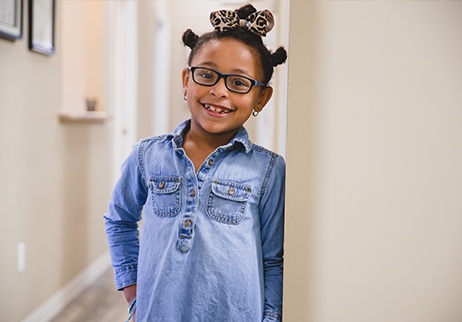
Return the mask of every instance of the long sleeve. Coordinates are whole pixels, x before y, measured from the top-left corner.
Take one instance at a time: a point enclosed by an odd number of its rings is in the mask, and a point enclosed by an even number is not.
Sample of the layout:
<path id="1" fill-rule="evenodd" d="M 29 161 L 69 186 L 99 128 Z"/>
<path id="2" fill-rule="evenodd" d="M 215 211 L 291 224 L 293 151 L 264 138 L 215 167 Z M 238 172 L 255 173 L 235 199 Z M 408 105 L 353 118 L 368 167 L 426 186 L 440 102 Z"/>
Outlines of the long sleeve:
<path id="1" fill-rule="evenodd" d="M 142 174 L 140 159 L 140 143 L 133 148 L 131 153 L 125 161 L 122 167 L 121 175 L 114 189 L 108 208 L 108 210 L 104 216 L 107 236 L 117 290 L 136 283 L 137 279 L 137 269 L 139 246 L 139 238 L 138 223 L 141 218 L 141 213 L 147 197 L 147 187 Z"/>
<path id="2" fill-rule="evenodd" d="M 277 157 L 274 161 L 274 166 L 271 172 L 268 173 L 268 179 L 265 185 L 264 193 L 262 197 L 260 209 L 261 223 L 262 247 L 264 271 L 265 291 L 264 322 L 277 321 L 281 321 L 282 311 L 282 293 L 283 271 L 283 251 L 284 229 L 285 170 L 285 163 L 282 157 Z"/>

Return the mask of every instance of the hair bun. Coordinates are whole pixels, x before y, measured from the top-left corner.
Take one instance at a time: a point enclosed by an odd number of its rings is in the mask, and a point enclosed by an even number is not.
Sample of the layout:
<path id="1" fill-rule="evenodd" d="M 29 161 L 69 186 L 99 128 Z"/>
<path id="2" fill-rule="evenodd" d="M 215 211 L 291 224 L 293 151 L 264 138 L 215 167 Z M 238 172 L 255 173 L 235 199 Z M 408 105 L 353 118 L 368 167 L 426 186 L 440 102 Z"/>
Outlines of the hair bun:
<path id="1" fill-rule="evenodd" d="M 200 37 L 191 30 L 192 29 L 187 29 L 183 34 L 182 39 L 183 43 L 187 46 L 192 49 L 194 48 L 199 38 Z"/>
<path id="2" fill-rule="evenodd" d="M 276 51 L 271 54 L 271 58 L 272 60 L 273 66 L 276 66 L 281 64 L 285 62 L 287 58 L 287 53 L 285 49 L 281 46 Z"/>

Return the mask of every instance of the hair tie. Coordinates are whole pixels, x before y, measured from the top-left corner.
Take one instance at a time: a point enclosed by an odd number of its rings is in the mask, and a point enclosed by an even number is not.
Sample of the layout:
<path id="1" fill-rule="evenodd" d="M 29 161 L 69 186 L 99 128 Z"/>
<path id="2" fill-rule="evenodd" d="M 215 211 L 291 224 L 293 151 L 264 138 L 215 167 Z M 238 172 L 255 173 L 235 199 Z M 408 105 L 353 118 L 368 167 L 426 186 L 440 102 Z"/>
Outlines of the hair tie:
<path id="1" fill-rule="evenodd" d="M 215 11 L 210 14 L 210 21 L 212 25 L 217 31 L 224 32 L 237 27 L 240 26 L 259 36 L 266 36 L 267 33 L 271 31 L 274 26 L 274 18 L 269 10 L 258 11 L 251 14 L 245 19 L 240 19 L 238 15 L 235 11 L 227 10 L 218 10 L 220 11 Z"/>

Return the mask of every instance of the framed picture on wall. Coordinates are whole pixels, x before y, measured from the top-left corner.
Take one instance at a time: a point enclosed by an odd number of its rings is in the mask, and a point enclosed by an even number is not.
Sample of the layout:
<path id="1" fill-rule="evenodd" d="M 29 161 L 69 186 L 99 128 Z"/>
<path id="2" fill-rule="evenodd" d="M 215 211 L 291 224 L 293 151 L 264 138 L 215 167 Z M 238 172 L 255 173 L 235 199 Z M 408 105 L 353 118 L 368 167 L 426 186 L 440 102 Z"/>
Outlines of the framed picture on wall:
<path id="1" fill-rule="evenodd" d="M 0 37 L 5 39 L 14 40 L 22 38 L 23 12 L 23 0 L 0 0 Z"/>
<path id="2" fill-rule="evenodd" d="M 55 51 L 55 0 L 29 0 L 29 46 L 30 50 L 47 55 L 52 55 Z"/>

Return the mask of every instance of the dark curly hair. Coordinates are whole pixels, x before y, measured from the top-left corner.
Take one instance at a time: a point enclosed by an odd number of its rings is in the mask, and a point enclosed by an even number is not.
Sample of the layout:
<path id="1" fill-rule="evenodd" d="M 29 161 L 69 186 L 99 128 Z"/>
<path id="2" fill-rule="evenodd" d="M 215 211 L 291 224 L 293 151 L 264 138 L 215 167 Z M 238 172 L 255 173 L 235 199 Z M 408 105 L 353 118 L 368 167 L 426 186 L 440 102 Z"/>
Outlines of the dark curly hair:
<path id="1" fill-rule="evenodd" d="M 282 46 L 272 53 L 264 44 L 261 36 L 255 34 L 242 27 L 239 26 L 224 32 L 216 31 L 216 30 L 203 34 L 199 36 L 190 29 L 187 29 L 183 34 L 182 38 L 184 45 L 189 47 L 191 50 L 188 60 L 188 64 L 191 65 L 192 60 L 203 45 L 213 40 L 226 39 L 232 39 L 240 42 L 248 46 L 258 55 L 261 68 L 263 72 L 263 83 L 268 84 L 272 77 L 275 66 L 279 65 L 285 62 L 287 58 L 287 52 Z M 245 19 L 257 10 L 250 4 L 248 4 L 236 10 L 236 12 L 240 19 Z"/>

